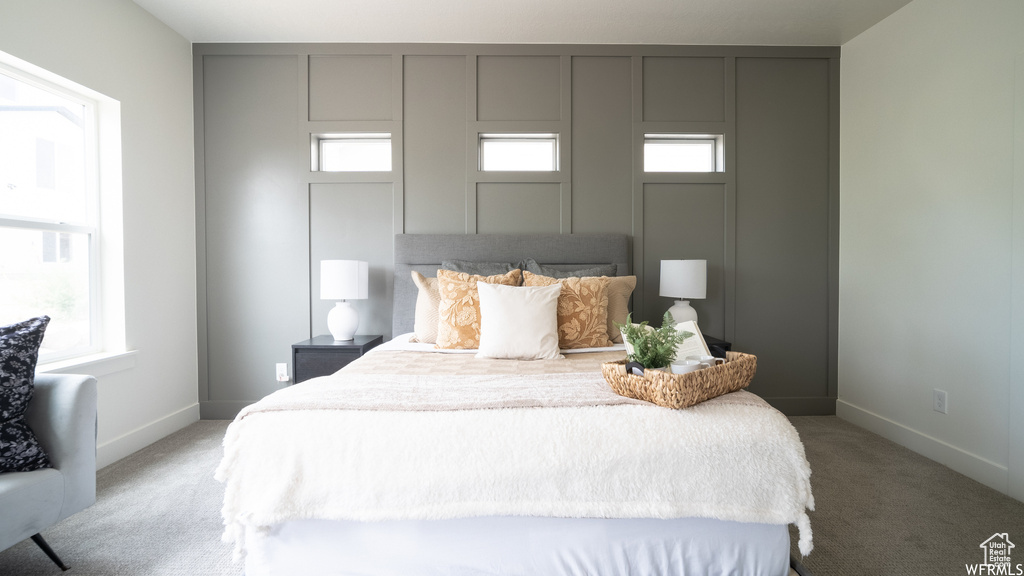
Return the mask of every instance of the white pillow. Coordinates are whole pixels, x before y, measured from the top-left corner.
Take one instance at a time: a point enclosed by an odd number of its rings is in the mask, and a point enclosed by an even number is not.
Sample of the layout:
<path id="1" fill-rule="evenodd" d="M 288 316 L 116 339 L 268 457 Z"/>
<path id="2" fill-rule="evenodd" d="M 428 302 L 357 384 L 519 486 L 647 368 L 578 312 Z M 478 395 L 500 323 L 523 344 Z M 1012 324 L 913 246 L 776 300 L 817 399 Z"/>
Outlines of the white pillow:
<path id="1" fill-rule="evenodd" d="M 558 347 L 557 305 L 561 288 L 560 284 L 538 287 L 524 287 L 508 286 L 479 282 L 477 286 L 480 300 L 480 339 L 477 358 L 535 359 L 552 359 L 563 358 Z"/>
<path id="2" fill-rule="evenodd" d="M 425 277 L 417 271 L 412 271 L 411 276 L 418 289 L 415 311 L 413 342 L 435 343 L 437 339 L 439 316 L 440 296 L 437 278 Z"/>

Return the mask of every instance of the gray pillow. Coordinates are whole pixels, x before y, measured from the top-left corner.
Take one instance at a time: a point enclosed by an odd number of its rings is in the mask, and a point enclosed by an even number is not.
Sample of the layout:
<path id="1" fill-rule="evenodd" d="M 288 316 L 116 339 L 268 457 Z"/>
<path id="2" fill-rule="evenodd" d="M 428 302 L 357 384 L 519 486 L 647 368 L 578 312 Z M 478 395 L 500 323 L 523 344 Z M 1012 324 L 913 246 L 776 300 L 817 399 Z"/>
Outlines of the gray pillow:
<path id="1" fill-rule="evenodd" d="M 441 263 L 441 269 L 481 276 L 490 276 L 504 274 L 521 267 L 518 263 L 484 262 L 457 260 L 443 260 Z"/>
<path id="2" fill-rule="evenodd" d="M 607 276 L 612 277 L 616 276 L 617 269 L 617 265 L 613 264 L 591 265 L 584 265 L 588 267 L 573 268 L 567 265 L 564 269 L 541 265 L 531 258 L 527 258 L 523 263 L 526 271 L 536 274 L 556 278 L 583 277 L 596 277 Z"/>

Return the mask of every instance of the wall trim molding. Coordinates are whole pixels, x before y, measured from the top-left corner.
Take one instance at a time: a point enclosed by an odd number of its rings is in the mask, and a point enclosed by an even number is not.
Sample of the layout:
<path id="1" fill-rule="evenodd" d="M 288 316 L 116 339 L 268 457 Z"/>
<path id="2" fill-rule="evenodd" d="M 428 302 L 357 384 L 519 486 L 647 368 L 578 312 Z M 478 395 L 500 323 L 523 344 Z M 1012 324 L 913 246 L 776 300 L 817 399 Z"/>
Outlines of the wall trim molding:
<path id="1" fill-rule="evenodd" d="M 840 399 L 836 404 L 836 414 L 840 418 L 892 441 L 1000 492 L 1008 495 L 1009 479 L 1008 468 L 978 455 L 969 452 L 929 435 Z"/>
<path id="2" fill-rule="evenodd" d="M 178 431 L 199 420 L 199 403 L 193 403 L 181 409 L 143 425 L 102 444 L 97 447 L 97 470 L 119 460 L 173 433 Z"/>

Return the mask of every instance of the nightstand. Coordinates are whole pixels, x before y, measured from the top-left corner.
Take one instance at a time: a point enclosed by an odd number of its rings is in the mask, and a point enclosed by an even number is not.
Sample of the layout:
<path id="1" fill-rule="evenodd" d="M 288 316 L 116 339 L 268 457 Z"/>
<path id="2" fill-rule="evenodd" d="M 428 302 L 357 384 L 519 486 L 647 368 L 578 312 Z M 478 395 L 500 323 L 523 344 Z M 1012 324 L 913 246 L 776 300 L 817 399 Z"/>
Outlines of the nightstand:
<path id="1" fill-rule="evenodd" d="M 731 343 L 711 336 L 704 335 L 704 340 L 713 356 L 723 358 L 726 356 L 726 352 L 731 351 Z"/>
<path id="2" fill-rule="evenodd" d="M 292 363 L 294 374 L 294 383 L 298 383 L 312 378 L 332 374 L 383 342 L 383 335 L 356 335 L 352 341 L 335 341 L 332 335 L 320 335 L 308 340 L 292 344 Z"/>

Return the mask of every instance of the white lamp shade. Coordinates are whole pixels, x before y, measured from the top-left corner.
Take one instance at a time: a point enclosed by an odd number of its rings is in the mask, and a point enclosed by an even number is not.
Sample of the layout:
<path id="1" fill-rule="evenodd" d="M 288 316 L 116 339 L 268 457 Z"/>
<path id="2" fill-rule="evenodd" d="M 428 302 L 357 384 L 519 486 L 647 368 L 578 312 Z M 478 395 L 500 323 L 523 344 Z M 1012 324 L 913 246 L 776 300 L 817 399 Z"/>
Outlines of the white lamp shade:
<path id="1" fill-rule="evenodd" d="M 696 299 L 706 299 L 707 260 L 661 260 L 660 293 L 661 296 L 683 299 L 689 298 Z"/>
<path id="2" fill-rule="evenodd" d="M 348 260 L 321 260 L 321 278 L 320 297 L 324 300 L 340 300 L 363 299 L 368 298 L 368 262 Z"/>

